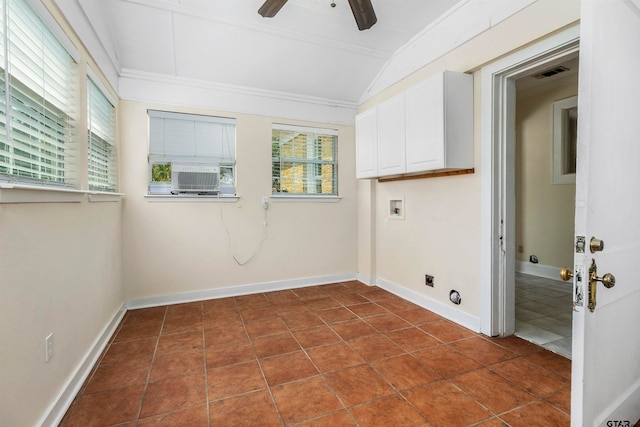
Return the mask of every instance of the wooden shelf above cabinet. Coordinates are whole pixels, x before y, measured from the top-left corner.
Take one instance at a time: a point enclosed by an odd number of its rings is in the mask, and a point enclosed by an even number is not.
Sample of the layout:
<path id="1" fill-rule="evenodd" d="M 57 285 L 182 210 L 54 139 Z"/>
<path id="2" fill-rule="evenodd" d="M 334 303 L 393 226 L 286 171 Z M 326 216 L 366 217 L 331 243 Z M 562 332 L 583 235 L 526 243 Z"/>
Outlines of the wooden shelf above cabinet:
<path id="1" fill-rule="evenodd" d="M 378 178 L 379 183 L 385 182 L 398 181 L 410 180 L 451 176 L 459 175 L 474 174 L 476 169 L 471 168 L 470 169 L 448 170 L 423 173 L 412 175 L 405 175 L 392 177 Z"/>

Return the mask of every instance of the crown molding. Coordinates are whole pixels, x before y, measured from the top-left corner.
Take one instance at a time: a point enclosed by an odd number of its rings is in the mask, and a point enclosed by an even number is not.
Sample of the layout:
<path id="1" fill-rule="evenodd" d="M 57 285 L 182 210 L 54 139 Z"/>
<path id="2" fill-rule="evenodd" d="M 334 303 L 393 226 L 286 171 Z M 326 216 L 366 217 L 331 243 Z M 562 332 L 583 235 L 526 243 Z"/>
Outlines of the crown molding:
<path id="1" fill-rule="evenodd" d="M 119 86 L 121 99 L 164 103 L 221 110 L 233 112 L 337 124 L 354 125 L 358 104 L 353 102 L 302 95 L 261 89 L 158 74 L 123 68 L 120 73 Z"/>

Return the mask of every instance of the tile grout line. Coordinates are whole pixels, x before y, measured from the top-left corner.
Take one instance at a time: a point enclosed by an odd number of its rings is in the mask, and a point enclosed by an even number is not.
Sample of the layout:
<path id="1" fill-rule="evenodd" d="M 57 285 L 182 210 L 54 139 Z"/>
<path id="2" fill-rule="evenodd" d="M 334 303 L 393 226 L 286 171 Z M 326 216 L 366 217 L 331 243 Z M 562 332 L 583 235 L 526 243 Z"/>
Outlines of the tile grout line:
<path id="1" fill-rule="evenodd" d="M 204 368 L 205 390 L 205 395 L 207 414 L 207 426 L 211 427 L 211 410 L 209 400 L 209 391 L 208 376 L 207 359 L 206 355 L 207 355 L 205 335 L 205 331 L 204 318 L 205 314 L 204 309 L 204 304 L 202 304 L 202 309 L 201 313 L 202 317 L 202 326 L 201 330 L 202 336 L 202 342 L 203 358 Z"/>
<path id="2" fill-rule="evenodd" d="M 128 313 L 125 314 L 109 339 L 107 344 L 99 357 L 92 367 L 87 377 L 84 381 L 66 412 L 61 420 L 59 427 L 64 427 L 67 423 L 68 418 L 72 416 L 76 408 L 77 403 L 85 397 L 85 391 L 95 374 L 102 361 L 114 342 L 118 334 L 122 328 L 128 316 Z"/>
<path id="3" fill-rule="evenodd" d="M 350 409 L 353 408 L 366 405 L 392 396 L 397 395 L 409 404 L 424 419 L 428 422 L 431 422 L 412 403 L 407 400 L 400 390 L 395 387 L 373 366 L 372 362 L 363 358 L 363 363 L 354 366 L 352 367 L 366 365 L 380 376 L 391 388 L 395 392 L 390 395 L 372 399 L 349 407 L 343 401 L 327 379 L 326 372 L 322 372 L 299 341 L 289 326 L 285 323 L 288 329 L 298 343 L 302 350 L 321 376 L 326 384 L 341 404 L 351 419 L 358 425 L 360 424 L 355 419 Z M 371 303 L 385 310 L 385 313 L 363 317 L 352 310 L 346 305 L 331 295 L 327 295 L 334 299 L 340 306 L 326 308 L 320 311 L 336 308 L 344 308 L 354 315 L 359 320 L 364 322 L 371 327 L 376 332 L 372 334 L 359 337 L 354 339 L 366 338 L 378 334 L 388 339 L 402 349 L 404 353 L 413 357 L 410 352 L 406 350 L 389 338 L 384 331 L 380 330 L 365 320 L 369 317 L 376 317 L 390 314 L 404 320 L 394 312 L 361 295 L 357 293 L 368 301 L 361 304 Z M 353 319 L 348 319 L 331 323 L 322 317 L 316 312 L 311 311 L 325 324 L 323 325 L 327 327 L 352 351 L 362 357 L 362 355 L 353 347 L 351 343 L 339 334 L 331 325 L 346 322 Z M 408 321 L 409 327 L 400 329 L 419 328 L 418 326 Z M 326 416 L 328 414 L 324 414 L 317 417 L 301 422 L 300 424 Z M 378 360 L 388 360 L 399 355 L 383 358 Z M 351 367 L 346 367 L 329 372 L 335 372 Z M 422 331 L 429 336 L 432 336 L 425 331 Z M 437 338 L 433 338 L 440 342 Z M 433 370 L 427 366 L 428 369 Z"/>
<path id="4" fill-rule="evenodd" d="M 318 376 L 322 378 L 327 387 L 342 406 L 341 410 L 333 412 L 332 414 L 338 413 L 342 411 L 345 411 L 351 420 L 358 426 L 359 424 L 341 398 L 327 379 L 325 373 L 321 371 L 308 353 L 306 348 L 301 344 L 288 324 L 284 322 L 292 336 L 294 338 L 309 361 L 314 367 L 318 373 Z M 320 316 L 316 312 L 311 312 L 315 315 L 323 322 L 323 326 L 327 327 L 341 340 L 346 343 L 342 337 L 334 331 L 328 323 Z M 319 419 L 328 415 L 329 414 L 322 414 L 311 419 L 301 421 L 301 422 L 295 424 L 303 424 L 315 419 Z M 341 302 L 336 300 L 337 304 Z"/>
<path id="5" fill-rule="evenodd" d="M 150 363 L 148 372 L 147 377 L 139 405 L 138 412 L 134 420 L 135 426 L 137 426 L 139 422 L 143 405 L 146 395 L 150 381 L 152 371 L 154 362 L 156 358 L 159 343 L 167 316 L 168 312 L 168 306 L 164 306 L 165 311 L 163 317 L 162 323 L 158 334 L 152 358 Z"/>
<path id="6" fill-rule="evenodd" d="M 354 290 L 353 294 L 365 298 L 365 302 L 350 305 L 352 306 L 371 303 L 385 311 L 367 316 L 359 315 L 337 297 L 335 292 L 324 292 L 317 298 L 303 299 L 292 291 L 306 308 L 298 313 L 310 313 L 317 317 L 321 322 L 318 326 L 304 327 L 294 330 L 285 320 L 285 313 L 295 314 L 299 311 L 282 311 L 278 309 L 283 304 L 276 304 L 267 297 L 266 293 L 259 294 L 268 302 L 265 308 L 272 310 L 276 318 L 284 324 L 286 332 L 293 338 L 299 348 L 294 351 L 265 357 L 264 359 L 272 358 L 301 351 L 314 368 L 318 374 L 274 385 L 276 387 L 281 385 L 316 377 L 320 377 L 341 405 L 343 409 L 325 413 L 291 425 L 299 425 L 344 411 L 352 421 L 358 424 L 350 409 L 370 404 L 377 401 L 397 395 L 410 405 L 422 418 L 430 422 L 426 416 L 405 397 L 404 392 L 420 388 L 439 381 L 445 381 L 493 415 L 485 420 L 474 422 L 475 425 L 495 418 L 502 421 L 500 416 L 537 402 L 544 404 L 563 414 L 567 415 L 562 409 L 544 400 L 567 390 L 565 387 L 539 397 L 513 382 L 490 368 L 499 364 L 518 359 L 523 359 L 556 376 L 567 380 L 566 376 L 527 357 L 545 351 L 542 347 L 539 351 L 529 353 L 512 350 L 508 347 L 503 346 L 487 337 L 477 334 L 445 342 L 420 327 L 439 320 L 421 323 L 409 321 L 397 313 L 406 310 L 396 307 L 388 308 L 377 303 L 383 299 L 375 301 Z M 363 362 L 355 366 L 365 365 L 374 371 L 389 386 L 393 393 L 389 395 L 378 397 L 347 407 L 327 379 L 327 375 L 333 372 L 350 368 L 346 367 L 323 373 L 311 357 L 308 351 L 312 348 L 317 348 L 334 344 L 323 344 L 305 348 L 294 332 L 322 326 L 326 327 L 339 339 L 336 343 L 345 344 L 349 349 L 362 358 Z M 434 381 L 404 390 L 398 389 L 374 366 L 374 362 L 382 361 L 404 356 L 410 356 L 426 368 L 440 376 L 441 374 L 416 357 L 416 353 L 426 349 L 441 346 L 445 346 L 449 349 L 479 363 L 480 367 L 448 378 L 443 377 Z M 496 374 L 511 384 L 525 391 L 532 396 L 533 400 L 500 413 L 493 412 L 452 382 L 457 376 L 484 369 Z M 355 337 L 352 341 L 378 335 L 383 337 L 399 347 L 402 353 L 370 361 L 359 353 L 351 342 L 342 336 L 334 329 L 334 325 L 347 322 L 353 320 L 360 320 L 372 328 L 373 333 Z M 475 338 L 479 338 L 514 355 L 510 358 L 486 365 L 476 360 L 452 345 L 456 343 L 469 340 Z M 238 314 L 244 333 L 251 347 L 251 351 L 261 373 L 262 379 L 269 394 L 274 408 L 282 425 L 288 425 L 284 420 L 283 415 L 278 407 L 272 387 L 269 383 L 254 344 L 254 339 L 247 326 L 248 319 L 243 316 L 241 308 L 238 304 L 237 297 L 233 297 L 234 312 Z M 428 347 L 409 350 L 391 338 L 388 334 L 406 329 L 415 329 L 434 339 L 436 344 Z M 169 315 L 169 306 L 164 306 L 164 312 L 160 329 L 157 337 L 146 380 L 134 424 L 138 425 L 149 385 L 154 363 L 158 357 L 159 343 Z M 211 412 L 209 394 L 207 355 L 207 348 L 204 305 L 201 305 L 201 327 L 205 382 L 205 397 L 207 405 L 207 424 L 211 426 Z M 367 319 L 384 316 L 389 314 L 408 323 L 406 327 L 384 331 L 370 324 Z M 319 315 L 320 312 L 333 309 L 345 309 L 356 317 L 331 323 Z M 332 299 L 336 306 L 326 307 L 319 306 L 312 308 L 306 305 L 308 301 L 314 301 L 325 297 Z M 124 325 L 125 318 L 111 338 L 107 347 L 94 367 L 93 373 L 112 345 L 118 333 Z M 277 333 L 255 336 L 257 337 L 277 335 Z M 264 320 L 260 316 L 256 321 Z M 226 399 L 233 396 L 227 396 L 220 399 Z M 250 394 L 243 392 L 236 395 Z M 168 412 L 176 412 L 179 408 Z M 294 304 L 289 302 L 284 306 Z M 88 380 L 83 387 L 85 390 Z M 83 392 L 78 394 L 83 396 Z M 242 363 L 238 362 L 231 365 Z"/>
<path id="7" fill-rule="evenodd" d="M 260 370 L 265 386 L 266 390 L 269 394 L 271 401 L 280 421 L 280 422 L 283 427 L 286 425 L 285 423 L 270 386 L 268 382 L 261 363 L 255 348 L 253 339 L 249 333 L 246 325 L 246 321 L 247 321 L 241 313 L 241 310 L 238 309 L 238 313 L 240 317 L 245 334 L 249 341 L 251 348 L 251 350 L 254 355 L 256 364 Z M 259 294 L 262 295 L 268 300 L 263 292 Z M 237 308 L 237 302 L 234 297 L 234 299 Z M 247 394 L 250 392 L 246 392 L 242 394 Z"/>

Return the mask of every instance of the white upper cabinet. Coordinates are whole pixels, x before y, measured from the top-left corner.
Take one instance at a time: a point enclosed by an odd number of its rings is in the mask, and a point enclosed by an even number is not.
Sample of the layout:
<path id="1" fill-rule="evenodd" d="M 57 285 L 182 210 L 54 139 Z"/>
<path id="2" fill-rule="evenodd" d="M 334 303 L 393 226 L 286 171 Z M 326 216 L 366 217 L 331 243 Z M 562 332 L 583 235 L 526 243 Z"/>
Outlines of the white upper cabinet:
<path id="1" fill-rule="evenodd" d="M 382 103 L 377 107 L 378 123 L 378 176 L 382 176 L 395 175 L 405 173 L 405 101 L 404 92 Z"/>
<path id="2" fill-rule="evenodd" d="M 406 91 L 406 172 L 410 173 L 443 169 L 467 169 L 473 167 L 473 77 L 467 74 L 445 71 L 411 88 Z"/>
<path id="3" fill-rule="evenodd" d="M 356 130 L 356 178 L 372 178 L 377 176 L 377 141 L 378 137 L 377 126 L 377 109 L 373 108 L 357 115 L 355 120 Z"/>
<path id="4" fill-rule="evenodd" d="M 357 178 L 366 178 L 449 169 L 469 169 L 473 167 L 473 77 L 467 74 L 448 71 L 444 71 L 376 106 L 358 115 L 356 119 L 357 171 Z M 371 158 L 371 150 L 375 151 L 374 155 L 377 160 Z"/>

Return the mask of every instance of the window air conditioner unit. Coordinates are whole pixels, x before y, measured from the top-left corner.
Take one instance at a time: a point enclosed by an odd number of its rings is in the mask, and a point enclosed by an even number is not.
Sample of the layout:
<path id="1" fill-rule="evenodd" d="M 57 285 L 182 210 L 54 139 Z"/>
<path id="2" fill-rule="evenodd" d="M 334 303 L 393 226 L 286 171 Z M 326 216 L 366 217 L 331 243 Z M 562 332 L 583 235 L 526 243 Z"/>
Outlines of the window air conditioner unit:
<path id="1" fill-rule="evenodd" d="M 178 164 L 172 163 L 171 168 L 171 194 L 187 193 L 204 194 L 219 194 L 219 166 L 200 165 Z"/>

